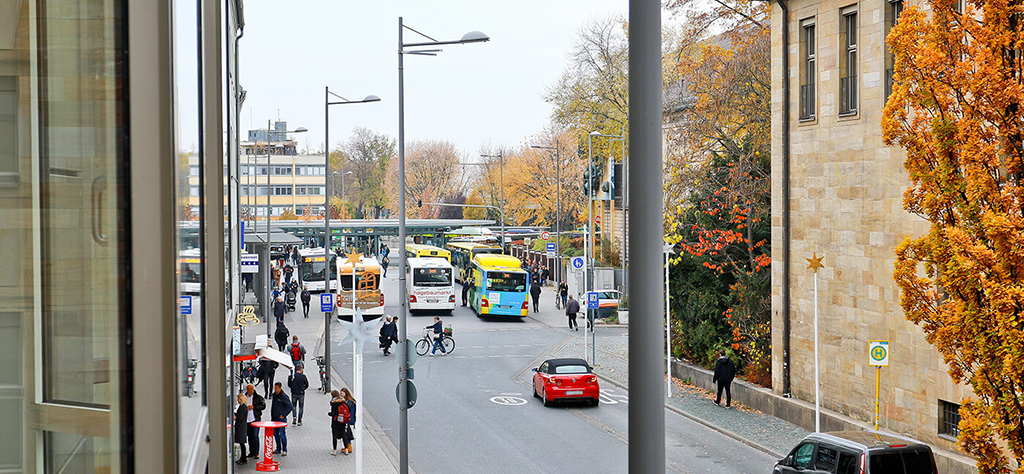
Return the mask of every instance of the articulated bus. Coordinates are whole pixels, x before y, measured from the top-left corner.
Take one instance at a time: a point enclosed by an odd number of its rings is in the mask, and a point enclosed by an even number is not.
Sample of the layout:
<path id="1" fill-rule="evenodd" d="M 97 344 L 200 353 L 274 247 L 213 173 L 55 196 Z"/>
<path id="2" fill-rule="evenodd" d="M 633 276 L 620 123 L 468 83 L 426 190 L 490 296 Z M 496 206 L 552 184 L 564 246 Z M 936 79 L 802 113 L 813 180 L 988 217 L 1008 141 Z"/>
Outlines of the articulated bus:
<path id="1" fill-rule="evenodd" d="M 472 242 L 455 241 L 447 243 L 446 247 L 451 253 L 451 262 L 454 268 L 455 278 L 460 283 L 465 280 L 465 276 L 470 272 L 473 266 L 473 260 L 477 255 L 486 254 L 502 254 L 501 249 L 494 245 L 490 245 L 482 243 Z"/>
<path id="2" fill-rule="evenodd" d="M 200 249 L 184 250 L 179 252 L 179 269 L 180 293 L 184 295 L 199 295 L 201 291 L 201 279 L 202 265 Z"/>
<path id="3" fill-rule="evenodd" d="M 331 274 L 329 277 L 331 293 L 337 291 L 336 271 L 335 264 L 337 259 L 334 253 L 330 253 L 330 264 L 325 266 L 325 252 L 323 248 L 307 248 L 299 250 L 299 265 L 298 274 L 301 285 L 305 285 L 312 293 L 321 293 L 325 291 L 325 287 L 324 276 L 326 268 L 331 268 Z"/>
<path id="4" fill-rule="evenodd" d="M 338 259 L 336 267 L 338 284 L 337 303 L 339 317 L 353 315 L 353 296 L 355 300 L 355 305 L 365 315 L 383 315 L 384 305 L 384 294 L 381 287 L 382 268 L 374 257 L 360 257 L 360 262 L 354 266 L 344 258 Z"/>
<path id="5" fill-rule="evenodd" d="M 474 257 L 472 273 L 475 283 L 470 292 L 471 305 L 478 316 L 493 315 L 520 316 L 525 318 L 528 314 L 528 299 L 529 278 L 527 272 L 521 269 L 521 261 L 517 258 L 505 255 L 482 254 Z"/>
<path id="6" fill-rule="evenodd" d="M 452 266 L 445 260 L 438 258 L 422 258 L 414 257 L 407 260 L 407 272 L 406 281 L 410 312 L 430 310 L 437 310 L 446 311 L 449 315 L 454 311 L 456 300 L 452 277 Z"/>
<path id="7" fill-rule="evenodd" d="M 434 246 L 410 243 L 406 245 L 406 258 L 428 257 L 443 258 L 450 263 L 451 261 L 451 253 L 447 250 Z"/>

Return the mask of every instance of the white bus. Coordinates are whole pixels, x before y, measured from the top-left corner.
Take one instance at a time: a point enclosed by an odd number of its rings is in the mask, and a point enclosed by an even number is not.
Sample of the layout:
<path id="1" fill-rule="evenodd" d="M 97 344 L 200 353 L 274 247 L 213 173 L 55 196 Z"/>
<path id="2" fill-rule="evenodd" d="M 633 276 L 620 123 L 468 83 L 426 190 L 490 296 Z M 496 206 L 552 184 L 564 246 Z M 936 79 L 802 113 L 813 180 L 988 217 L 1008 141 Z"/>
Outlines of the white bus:
<path id="1" fill-rule="evenodd" d="M 337 298 L 338 316 L 353 316 L 353 296 L 355 297 L 356 307 L 361 309 L 363 315 L 383 315 L 384 309 L 384 294 L 381 287 L 381 267 L 375 258 L 363 256 L 357 265 L 350 264 L 345 257 L 337 259 Z"/>
<path id="2" fill-rule="evenodd" d="M 201 286 L 202 280 L 201 276 L 202 272 L 202 262 L 200 249 L 184 250 L 179 252 L 179 271 L 180 293 L 184 295 L 199 295 L 201 291 Z"/>
<path id="3" fill-rule="evenodd" d="M 429 258 L 408 258 L 406 280 L 410 311 L 441 310 L 449 313 L 453 312 L 456 304 L 456 298 L 453 283 L 453 266 L 444 259 L 427 257 Z"/>
<path id="4" fill-rule="evenodd" d="M 299 262 L 298 275 L 300 286 L 305 285 L 312 293 L 321 293 L 325 291 L 325 285 L 324 280 L 325 268 L 331 268 L 331 275 L 329 276 L 330 286 L 330 291 L 335 293 L 338 288 L 336 278 L 336 263 L 337 259 L 335 254 L 330 253 L 330 265 L 325 265 L 325 250 L 322 248 L 307 248 L 299 250 Z"/>

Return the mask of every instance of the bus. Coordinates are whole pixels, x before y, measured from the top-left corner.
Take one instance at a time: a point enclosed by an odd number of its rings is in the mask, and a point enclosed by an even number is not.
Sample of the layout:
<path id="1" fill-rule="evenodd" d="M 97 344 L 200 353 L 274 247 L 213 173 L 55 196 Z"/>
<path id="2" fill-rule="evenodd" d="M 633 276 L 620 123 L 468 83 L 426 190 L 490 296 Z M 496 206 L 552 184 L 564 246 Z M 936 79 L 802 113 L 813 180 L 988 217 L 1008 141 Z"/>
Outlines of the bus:
<path id="1" fill-rule="evenodd" d="M 325 284 L 324 280 L 325 268 L 331 268 L 331 274 L 329 277 L 331 292 L 336 292 L 338 288 L 336 278 L 336 265 L 337 258 L 334 253 L 330 253 L 330 264 L 325 266 L 325 250 L 322 248 L 308 248 L 299 250 L 299 261 L 298 277 L 301 285 L 305 285 L 311 293 L 321 293 L 325 291 Z"/>
<path id="2" fill-rule="evenodd" d="M 184 295 L 199 295 L 201 291 L 201 282 L 202 266 L 201 253 L 200 249 L 180 250 L 179 257 L 179 269 L 180 293 Z"/>
<path id="3" fill-rule="evenodd" d="M 472 268 L 473 264 L 473 260 L 477 255 L 486 254 L 502 254 L 501 249 L 495 245 L 490 245 L 482 243 L 470 242 L 455 241 L 447 243 L 446 248 L 451 252 L 451 262 L 454 268 L 455 280 L 461 283 L 465 280 L 465 276 Z"/>
<path id="4" fill-rule="evenodd" d="M 451 252 L 435 246 L 411 243 L 406 245 L 406 258 L 429 257 L 442 258 L 451 263 Z"/>
<path id="5" fill-rule="evenodd" d="M 470 299 L 472 307 L 478 316 L 491 315 L 520 316 L 525 318 L 528 314 L 528 302 L 529 277 L 526 271 L 521 269 L 521 261 L 517 258 L 506 255 L 481 254 L 473 258 L 472 275 L 475 283 L 470 292 Z"/>
<path id="6" fill-rule="evenodd" d="M 382 268 L 376 259 L 372 257 L 362 256 L 358 264 L 354 266 L 345 258 L 337 259 L 336 267 L 338 292 L 337 297 L 338 317 L 353 315 L 353 295 L 355 299 L 355 306 L 361 310 L 363 315 L 383 315 L 384 307 L 384 295 L 381 285 Z"/>
<path id="7" fill-rule="evenodd" d="M 456 303 L 455 293 L 452 276 L 453 268 L 446 260 L 438 258 L 424 258 L 414 257 L 407 260 L 407 272 L 406 281 L 410 312 L 429 310 L 442 310 L 450 314 L 454 311 Z"/>

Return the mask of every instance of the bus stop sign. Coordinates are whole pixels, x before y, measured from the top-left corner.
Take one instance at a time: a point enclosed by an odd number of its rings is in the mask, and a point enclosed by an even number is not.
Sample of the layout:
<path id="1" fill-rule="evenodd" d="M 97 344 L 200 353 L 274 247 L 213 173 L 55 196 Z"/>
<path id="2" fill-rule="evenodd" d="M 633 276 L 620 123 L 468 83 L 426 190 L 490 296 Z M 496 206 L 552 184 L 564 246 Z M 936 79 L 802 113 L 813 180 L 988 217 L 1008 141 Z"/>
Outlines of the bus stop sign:
<path id="1" fill-rule="evenodd" d="M 599 297 L 598 293 L 594 292 L 590 292 L 587 296 L 587 309 L 599 309 Z"/>
<path id="2" fill-rule="evenodd" d="M 322 293 L 320 296 L 321 307 L 321 311 L 325 313 L 329 313 L 333 312 L 333 293 Z"/>

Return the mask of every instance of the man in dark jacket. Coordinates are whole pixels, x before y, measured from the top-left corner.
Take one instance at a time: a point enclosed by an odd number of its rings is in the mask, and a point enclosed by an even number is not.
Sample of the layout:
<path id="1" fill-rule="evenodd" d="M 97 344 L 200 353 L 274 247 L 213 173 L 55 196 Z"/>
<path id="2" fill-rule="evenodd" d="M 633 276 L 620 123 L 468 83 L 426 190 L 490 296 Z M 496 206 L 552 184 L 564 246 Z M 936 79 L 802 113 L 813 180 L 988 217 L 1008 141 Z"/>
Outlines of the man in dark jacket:
<path id="1" fill-rule="evenodd" d="M 580 309 L 579 303 L 570 295 L 568 297 L 568 301 L 565 306 L 565 313 L 568 318 L 569 329 L 578 331 L 578 325 L 576 321 L 577 314 Z"/>
<path id="2" fill-rule="evenodd" d="M 269 398 L 273 386 L 276 369 L 279 365 L 278 363 L 268 359 L 262 359 L 259 363 L 258 375 L 264 384 L 265 397 Z"/>
<path id="3" fill-rule="evenodd" d="M 278 351 L 285 351 L 288 344 L 288 339 L 290 332 L 283 322 L 277 323 L 274 339 L 278 346 Z"/>
<path id="4" fill-rule="evenodd" d="M 393 342 L 398 342 L 396 319 L 389 315 L 386 317 L 386 321 L 382 326 L 380 332 L 380 348 L 382 349 L 385 356 L 390 355 L 390 348 Z"/>
<path id="5" fill-rule="evenodd" d="M 287 423 L 287 416 L 295 410 L 289 398 L 282 390 L 282 384 L 279 382 L 274 385 L 274 392 L 271 409 L 271 420 Z M 287 456 L 287 445 L 286 428 L 282 427 L 274 430 L 274 435 L 276 443 L 274 453 L 281 453 L 282 456 Z"/>
<path id="6" fill-rule="evenodd" d="M 273 306 L 273 310 L 275 318 L 277 323 L 280 324 L 284 322 L 284 318 L 287 312 L 287 305 L 284 301 L 284 297 L 278 296 L 275 301 Z"/>
<path id="7" fill-rule="evenodd" d="M 300 297 L 302 304 L 305 318 L 308 318 L 309 308 L 310 308 L 311 294 L 308 289 L 308 286 L 304 285 Z"/>
<path id="8" fill-rule="evenodd" d="M 291 391 L 293 405 L 295 409 L 293 416 L 293 425 L 301 426 L 304 410 L 304 394 L 309 385 L 307 377 L 303 373 L 303 365 L 297 365 L 295 371 L 295 373 L 288 378 L 288 385 Z"/>
<path id="9" fill-rule="evenodd" d="M 726 351 L 722 350 L 720 353 L 720 357 L 716 362 L 714 372 L 713 382 L 717 382 L 717 395 L 715 403 L 720 404 L 723 388 L 725 389 L 727 401 L 726 406 L 728 409 L 731 405 L 731 384 L 735 375 L 735 367 L 733 361 L 726 355 Z"/>
<path id="10" fill-rule="evenodd" d="M 293 276 L 294 271 L 293 267 L 290 265 L 286 265 L 284 271 L 284 281 L 285 285 L 289 285 L 292 279 L 292 274 Z"/>
<path id="11" fill-rule="evenodd" d="M 462 307 L 466 307 L 468 302 L 468 296 L 470 288 L 473 286 L 473 281 L 472 277 L 468 277 L 463 279 L 462 286 Z"/>
<path id="12" fill-rule="evenodd" d="M 542 290 L 540 282 L 536 279 L 534 279 L 531 285 L 530 292 L 533 303 L 534 313 L 539 312 L 539 298 Z"/>
<path id="13" fill-rule="evenodd" d="M 263 411 L 267 408 L 264 397 L 255 392 L 254 386 L 250 384 L 246 386 L 246 395 L 249 401 L 249 408 L 254 414 L 255 421 L 261 421 Z M 259 428 L 255 426 L 250 425 L 248 430 L 247 437 L 249 448 L 249 456 L 253 458 L 258 458 L 260 445 L 259 436 Z"/>

